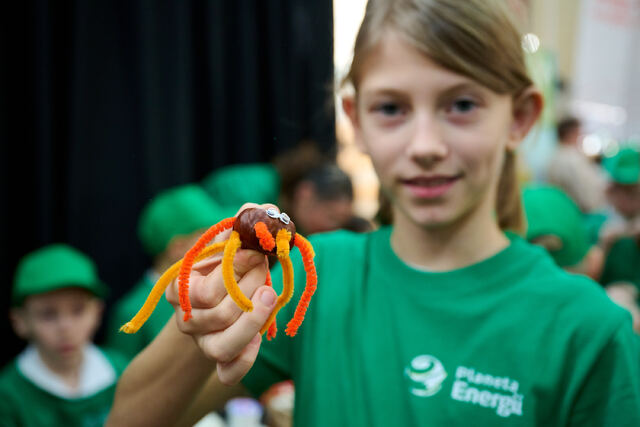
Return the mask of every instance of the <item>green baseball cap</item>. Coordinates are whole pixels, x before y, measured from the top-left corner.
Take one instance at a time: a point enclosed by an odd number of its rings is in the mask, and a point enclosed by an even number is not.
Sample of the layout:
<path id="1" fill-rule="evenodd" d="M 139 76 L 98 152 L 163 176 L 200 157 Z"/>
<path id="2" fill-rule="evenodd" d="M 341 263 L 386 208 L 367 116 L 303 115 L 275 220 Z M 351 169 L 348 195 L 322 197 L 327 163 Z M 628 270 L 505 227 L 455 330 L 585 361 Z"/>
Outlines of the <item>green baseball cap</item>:
<path id="1" fill-rule="evenodd" d="M 144 248 L 152 257 L 164 251 L 172 238 L 181 235 L 187 235 L 202 229 L 206 229 L 223 219 L 234 215 L 236 211 L 219 206 L 199 185 L 189 184 L 164 191 L 156 196 L 145 206 L 139 220 L 138 229 L 138 236 Z"/>
<path id="2" fill-rule="evenodd" d="M 605 157 L 602 162 L 603 167 L 608 173 L 614 182 L 627 185 L 634 184 L 640 181 L 640 151 L 636 148 L 627 146 L 622 148 L 614 155 L 609 157 Z"/>
<path id="3" fill-rule="evenodd" d="M 259 204 L 270 203 L 277 203 L 280 189 L 280 178 L 276 169 L 270 164 L 242 164 L 223 167 L 212 172 L 202 181 L 202 186 L 217 203 L 224 206 L 232 206 L 237 209 L 247 202 L 251 202 Z"/>
<path id="4" fill-rule="evenodd" d="M 588 234 L 581 212 L 577 205 L 568 195 L 558 188 L 547 186 L 530 186 L 523 189 L 522 198 L 528 226 L 526 236 L 527 240 L 532 241 L 544 236 L 556 236 L 559 240 L 560 244 L 558 248 L 550 249 L 549 253 L 560 267 L 577 265 L 583 259 L 590 249 Z"/>
<path id="5" fill-rule="evenodd" d="M 32 252 L 23 257 L 19 263 L 16 271 L 12 296 L 12 303 L 16 306 L 21 305 L 26 297 L 44 293 L 64 288 L 75 287 L 86 289 L 100 298 L 105 298 L 108 288 L 99 280 L 94 262 L 88 256 L 66 244 L 52 244 Z"/>

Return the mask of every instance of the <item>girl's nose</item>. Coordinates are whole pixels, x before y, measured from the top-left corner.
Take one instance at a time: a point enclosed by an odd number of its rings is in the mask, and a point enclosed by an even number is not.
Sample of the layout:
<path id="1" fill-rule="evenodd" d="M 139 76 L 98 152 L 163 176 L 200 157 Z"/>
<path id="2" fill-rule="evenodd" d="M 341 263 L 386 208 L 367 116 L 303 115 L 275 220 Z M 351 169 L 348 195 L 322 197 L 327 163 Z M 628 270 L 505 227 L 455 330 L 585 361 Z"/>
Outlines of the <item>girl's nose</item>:
<path id="1" fill-rule="evenodd" d="M 449 150 L 443 139 L 442 133 L 434 117 L 428 113 L 416 114 L 414 124 L 410 141 L 407 147 L 407 153 L 410 158 L 421 165 L 428 165 L 443 159 L 447 156 Z"/>

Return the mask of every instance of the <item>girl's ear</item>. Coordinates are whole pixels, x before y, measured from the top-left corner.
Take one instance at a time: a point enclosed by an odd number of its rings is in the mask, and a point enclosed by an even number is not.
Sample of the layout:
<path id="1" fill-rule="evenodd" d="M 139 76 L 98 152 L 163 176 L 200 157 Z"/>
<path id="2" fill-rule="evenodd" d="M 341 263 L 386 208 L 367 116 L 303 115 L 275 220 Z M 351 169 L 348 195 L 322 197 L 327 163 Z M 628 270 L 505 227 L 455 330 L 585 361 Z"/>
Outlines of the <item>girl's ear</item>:
<path id="1" fill-rule="evenodd" d="M 357 103 L 354 96 L 344 96 L 342 99 L 342 106 L 345 113 L 348 117 L 352 125 L 354 133 L 354 141 L 357 147 L 362 151 L 366 152 L 366 150 L 362 140 L 360 124 L 359 122 L 357 108 Z"/>
<path id="2" fill-rule="evenodd" d="M 513 120 L 511 128 L 509 141 L 506 147 L 510 150 L 515 150 L 521 142 L 527 135 L 540 116 L 544 103 L 542 94 L 535 87 L 529 87 L 513 101 Z"/>

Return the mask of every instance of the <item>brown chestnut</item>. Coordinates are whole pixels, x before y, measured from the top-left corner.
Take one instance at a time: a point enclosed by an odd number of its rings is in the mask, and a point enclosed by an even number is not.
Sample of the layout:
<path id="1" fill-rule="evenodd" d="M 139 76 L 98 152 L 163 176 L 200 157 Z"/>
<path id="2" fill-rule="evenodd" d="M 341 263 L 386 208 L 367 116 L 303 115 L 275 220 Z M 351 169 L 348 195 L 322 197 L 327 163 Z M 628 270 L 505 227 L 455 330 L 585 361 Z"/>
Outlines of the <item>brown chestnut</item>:
<path id="1" fill-rule="evenodd" d="M 267 227 L 274 239 L 280 229 L 285 228 L 291 233 L 290 249 L 293 247 L 296 231 L 295 225 L 286 214 L 277 212 L 273 207 L 268 209 L 258 208 L 248 208 L 239 214 L 232 229 L 238 232 L 242 243 L 241 249 L 250 249 L 258 251 L 267 255 L 276 255 L 276 248 L 268 252 L 262 248 L 254 228 L 255 224 L 262 221 Z"/>

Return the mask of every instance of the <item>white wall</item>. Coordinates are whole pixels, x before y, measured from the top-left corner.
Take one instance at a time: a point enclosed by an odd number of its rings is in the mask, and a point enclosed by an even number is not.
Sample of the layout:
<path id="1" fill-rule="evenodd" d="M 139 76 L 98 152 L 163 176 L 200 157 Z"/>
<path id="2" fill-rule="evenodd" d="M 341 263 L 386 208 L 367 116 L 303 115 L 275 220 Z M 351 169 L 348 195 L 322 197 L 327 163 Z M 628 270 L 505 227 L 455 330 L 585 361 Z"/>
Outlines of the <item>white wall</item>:
<path id="1" fill-rule="evenodd" d="M 640 0 L 583 0 L 581 6 L 573 76 L 573 89 L 572 94 L 574 111 L 587 122 L 591 130 L 608 134 L 615 138 L 628 138 L 636 133 L 640 133 L 640 38 Z"/>

